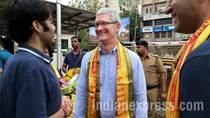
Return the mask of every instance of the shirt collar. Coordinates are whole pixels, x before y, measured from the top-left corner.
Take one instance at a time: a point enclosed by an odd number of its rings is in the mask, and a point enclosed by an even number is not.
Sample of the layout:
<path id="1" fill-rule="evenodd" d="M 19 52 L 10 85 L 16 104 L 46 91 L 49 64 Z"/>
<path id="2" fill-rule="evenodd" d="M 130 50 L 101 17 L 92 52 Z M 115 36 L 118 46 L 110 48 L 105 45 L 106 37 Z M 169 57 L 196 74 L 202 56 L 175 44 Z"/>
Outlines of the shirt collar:
<path id="1" fill-rule="evenodd" d="M 149 52 L 146 57 L 141 57 L 139 58 L 144 59 L 151 58 L 151 56 Z"/>
<path id="2" fill-rule="evenodd" d="M 150 58 L 151 58 L 151 54 L 149 52 L 147 56 L 145 57 Z"/>
<path id="3" fill-rule="evenodd" d="M 79 50 L 81 51 L 77 54 L 75 54 L 73 50 L 70 52 L 72 55 L 77 55 L 75 56 L 82 54 L 82 50 Z"/>
<path id="4" fill-rule="evenodd" d="M 117 44 L 112 50 L 112 52 L 110 53 L 115 54 L 117 51 Z M 100 54 L 108 54 L 104 52 L 101 48 L 100 46 L 99 49 Z"/>
<path id="5" fill-rule="evenodd" d="M 51 63 L 52 62 L 52 58 L 47 55 L 44 53 L 26 44 L 24 44 L 20 45 L 17 49 L 19 51 L 25 51 L 30 53 L 34 55 L 39 58 L 40 58 L 44 61 L 48 63 Z"/>

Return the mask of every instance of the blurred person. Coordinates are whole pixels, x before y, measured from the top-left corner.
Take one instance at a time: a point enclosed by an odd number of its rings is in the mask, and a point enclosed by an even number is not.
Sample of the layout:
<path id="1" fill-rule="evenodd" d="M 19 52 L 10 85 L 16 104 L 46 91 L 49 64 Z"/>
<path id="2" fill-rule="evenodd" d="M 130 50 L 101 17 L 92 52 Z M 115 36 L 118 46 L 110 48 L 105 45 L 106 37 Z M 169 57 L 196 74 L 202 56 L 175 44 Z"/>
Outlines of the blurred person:
<path id="1" fill-rule="evenodd" d="M 155 117 L 154 112 L 155 114 L 155 107 L 158 97 L 158 88 L 159 84 L 161 85 L 161 95 L 164 99 L 166 96 L 166 69 L 165 69 L 161 60 L 159 56 L 154 54 L 150 53 L 148 49 L 148 42 L 145 40 L 140 40 L 136 42 L 136 51 L 139 56 L 140 56 L 143 66 L 146 80 L 147 88 L 147 97 L 149 105 L 149 113 L 148 111 L 149 118 L 153 118 Z M 158 83 L 159 78 L 162 81 L 160 82 L 162 83 Z"/>
<path id="2" fill-rule="evenodd" d="M 8 60 L 5 66 L 3 75 L 0 81 L 0 118 L 5 118 L 63 118 L 70 113 L 71 106 L 69 101 L 70 99 L 65 97 L 61 98 L 60 88 L 59 83 L 50 65 L 52 59 L 48 56 L 45 53 L 46 48 L 54 42 L 54 38 L 55 28 L 53 21 L 52 10 L 46 5 L 45 1 L 41 0 L 10 0 L 5 11 L 5 15 L 6 19 L 8 32 L 10 36 L 14 41 L 18 42 L 19 46 L 16 53 L 12 58 Z"/>
<path id="3" fill-rule="evenodd" d="M 6 40 L 8 40 L 1 37 L 0 40 L 0 78 L 1 78 L 3 71 L 4 66 L 9 58 L 12 57 L 13 53 L 12 55 L 6 48 L 7 42 Z"/>
<path id="4" fill-rule="evenodd" d="M 82 51 L 80 46 L 81 40 L 79 37 L 74 36 L 71 38 L 71 42 L 73 49 L 73 50 L 66 54 L 65 57 L 62 67 L 63 72 L 67 72 L 70 69 L 76 68 L 80 68 L 81 64 L 82 58 L 85 53 Z"/>
<path id="5" fill-rule="evenodd" d="M 123 118 L 128 118 L 132 117 L 137 118 L 147 118 L 147 107 L 146 88 L 146 84 L 142 65 L 140 59 L 137 54 L 124 47 L 120 43 L 117 38 L 120 27 L 120 19 L 118 14 L 116 10 L 112 8 L 103 8 L 97 11 L 95 20 L 96 32 L 96 36 L 100 43 L 95 49 L 88 53 L 83 57 L 82 62 L 80 76 L 76 90 L 76 100 L 74 118 L 82 118 L 86 117 L 91 118 L 96 118 L 100 117 L 105 118 L 112 118 L 116 117 Z"/>
<path id="6" fill-rule="evenodd" d="M 182 53 L 172 77 L 172 79 L 169 88 L 167 99 L 167 104 L 166 118 L 205 118 L 210 116 L 210 97 L 209 93 L 210 89 L 210 72 L 209 74 L 210 68 L 210 36 L 209 38 L 210 30 L 210 0 L 169 0 L 165 10 L 166 13 L 171 14 L 174 21 L 175 31 L 181 33 L 189 34 L 193 33 L 193 35 L 189 38 L 187 42 L 182 49 Z M 200 103 L 199 107 L 194 105 Z M 189 108 L 189 104 L 193 105 Z"/>

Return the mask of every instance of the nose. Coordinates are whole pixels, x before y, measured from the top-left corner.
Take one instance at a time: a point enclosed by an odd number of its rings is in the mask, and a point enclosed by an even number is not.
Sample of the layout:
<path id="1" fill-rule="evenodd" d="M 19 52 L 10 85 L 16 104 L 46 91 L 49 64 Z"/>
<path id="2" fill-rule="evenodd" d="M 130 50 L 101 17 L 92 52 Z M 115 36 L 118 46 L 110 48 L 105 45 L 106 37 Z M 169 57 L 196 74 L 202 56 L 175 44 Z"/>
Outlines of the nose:
<path id="1" fill-rule="evenodd" d="M 95 32 L 98 32 L 102 30 L 104 28 L 100 25 L 98 25 L 95 30 L 97 31 Z"/>

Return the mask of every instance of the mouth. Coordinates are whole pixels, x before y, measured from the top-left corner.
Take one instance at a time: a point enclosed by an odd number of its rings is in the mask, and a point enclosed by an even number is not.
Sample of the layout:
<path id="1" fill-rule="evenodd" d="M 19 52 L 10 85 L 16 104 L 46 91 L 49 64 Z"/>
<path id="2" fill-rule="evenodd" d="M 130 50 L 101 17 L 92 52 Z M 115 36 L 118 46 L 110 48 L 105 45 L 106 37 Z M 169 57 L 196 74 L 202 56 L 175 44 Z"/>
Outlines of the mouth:
<path id="1" fill-rule="evenodd" d="M 97 35 L 103 35 L 107 33 L 104 32 L 98 32 Z"/>

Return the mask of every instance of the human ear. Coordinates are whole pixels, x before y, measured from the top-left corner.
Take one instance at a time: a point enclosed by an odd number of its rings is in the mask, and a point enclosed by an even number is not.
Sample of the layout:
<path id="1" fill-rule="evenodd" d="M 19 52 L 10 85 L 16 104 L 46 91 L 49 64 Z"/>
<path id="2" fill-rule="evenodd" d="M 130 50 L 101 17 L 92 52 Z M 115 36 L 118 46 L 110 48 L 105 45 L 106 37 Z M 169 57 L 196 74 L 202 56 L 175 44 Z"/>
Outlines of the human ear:
<path id="1" fill-rule="evenodd" d="M 37 21 L 33 21 L 32 24 L 32 30 L 34 30 L 36 32 L 40 33 L 42 28 L 41 24 Z"/>
<path id="2" fill-rule="evenodd" d="M 118 28 L 117 32 L 119 32 L 121 25 L 120 23 L 115 24 L 117 25 L 117 30 Z"/>

